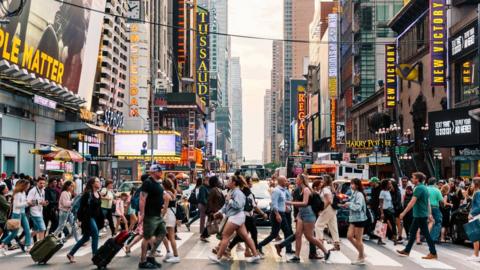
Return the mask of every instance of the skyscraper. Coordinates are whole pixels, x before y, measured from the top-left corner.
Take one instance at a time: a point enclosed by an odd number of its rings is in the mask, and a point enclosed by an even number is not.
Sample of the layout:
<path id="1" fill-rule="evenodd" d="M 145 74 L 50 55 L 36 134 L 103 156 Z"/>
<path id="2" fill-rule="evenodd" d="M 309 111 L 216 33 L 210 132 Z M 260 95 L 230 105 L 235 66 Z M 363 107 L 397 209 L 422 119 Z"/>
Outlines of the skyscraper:
<path id="1" fill-rule="evenodd" d="M 242 88 L 241 71 L 240 58 L 236 57 L 232 57 L 230 61 L 230 69 L 231 91 L 232 95 L 231 100 L 232 110 L 232 149 L 235 151 L 236 161 L 239 165 L 242 161 L 243 157 L 243 138 L 242 134 L 243 130 L 242 105 Z"/>
<path id="2" fill-rule="evenodd" d="M 290 126 L 292 118 L 290 94 L 290 83 L 291 79 L 301 79 L 303 75 L 303 69 L 306 55 L 308 58 L 309 51 L 308 44 L 304 44 L 300 42 L 287 42 L 284 43 L 284 77 L 283 122 L 283 141 L 286 149 L 291 153 L 292 147 L 290 144 L 291 137 Z M 289 40 L 309 40 L 309 23 L 312 21 L 314 13 L 314 0 L 284 0 L 284 39 Z"/>
<path id="3" fill-rule="evenodd" d="M 264 136 L 263 159 L 263 163 L 268 163 L 272 162 L 272 147 L 273 133 L 271 129 L 272 125 L 272 91 L 268 88 L 265 93 L 264 100 Z"/>
<path id="4" fill-rule="evenodd" d="M 283 89 L 284 82 L 283 81 L 283 45 L 281 41 L 273 41 L 272 48 L 272 60 L 271 83 L 271 111 L 269 111 L 271 119 L 270 125 L 271 135 L 270 145 L 271 152 L 271 156 L 270 158 L 271 162 L 277 162 L 277 163 L 281 161 L 281 153 L 279 145 L 283 139 L 283 129 L 282 122 L 283 116 L 282 111 Z"/>

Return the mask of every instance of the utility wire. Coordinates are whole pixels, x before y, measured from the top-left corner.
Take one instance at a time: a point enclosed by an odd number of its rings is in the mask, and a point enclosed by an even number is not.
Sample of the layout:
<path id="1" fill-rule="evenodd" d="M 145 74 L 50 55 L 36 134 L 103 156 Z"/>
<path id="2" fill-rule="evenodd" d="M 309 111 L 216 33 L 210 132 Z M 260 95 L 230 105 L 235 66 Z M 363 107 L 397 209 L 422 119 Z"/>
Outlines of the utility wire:
<path id="1" fill-rule="evenodd" d="M 325 44 L 325 45 L 337 43 L 344 44 L 373 45 L 371 44 L 382 45 L 392 44 L 396 42 L 393 39 L 391 42 L 383 41 L 339 41 L 335 42 L 323 41 L 318 40 L 316 41 L 293 39 L 269 38 L 270 37 L 255 36 L 236 34 L 225 33 L 219 32 L 209 32 L 208 36 L 209 35 L 214 35 L 231 37 L 247 39 L 257 40 L 274 41 L 278 41 L 286 43 L 292 43 L 315 44 Z M 88 7 L 67 2 L 63 0 L 52 0 L 61 3 L 93 12 L 105 15 L 132 21 L 132 23 L 143 23 L 151 25 L 164 27 L 174 29 L 183 29 L 183 27 L 178 26 L 159 23 L 152 22 L 144 20 L 133 20 L 127 16 L 118 15 L 95 9 Z M 433 42 L 433 40 L 430 41 L 426 40 L 418 40 L 413 42 L 411 41 L 398 41 L 399 44 L 427 44 Z M 190 28 L 189 31 L 197 32 L 197 30 Z"/>

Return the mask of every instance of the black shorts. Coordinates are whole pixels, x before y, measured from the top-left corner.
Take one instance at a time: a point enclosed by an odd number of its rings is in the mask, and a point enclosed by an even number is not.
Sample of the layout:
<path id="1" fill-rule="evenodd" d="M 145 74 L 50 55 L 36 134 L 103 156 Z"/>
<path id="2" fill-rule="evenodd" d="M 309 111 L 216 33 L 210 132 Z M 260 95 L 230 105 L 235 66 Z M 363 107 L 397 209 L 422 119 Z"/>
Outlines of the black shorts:
<path id="1" fill-rule="evenodd" d="M 367 221 L 362 221 L 358 222 L 350 222 L 350 224 L 354 226 L 356 228 L 365 228 L 367 225 Z"/>

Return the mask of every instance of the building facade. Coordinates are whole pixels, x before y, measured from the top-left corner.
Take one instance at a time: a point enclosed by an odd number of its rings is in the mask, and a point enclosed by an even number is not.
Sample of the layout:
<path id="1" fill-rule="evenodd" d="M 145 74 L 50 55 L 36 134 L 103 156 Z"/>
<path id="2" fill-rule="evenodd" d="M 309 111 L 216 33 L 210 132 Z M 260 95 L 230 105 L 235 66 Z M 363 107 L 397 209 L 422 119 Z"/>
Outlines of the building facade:
<path id="1" fill-rule="evenodd" d="M 272 141 L 273 137 L 272 126 L 273 126 L 272 121 L 272 92 L 269 88 L 265 91 L 264 100 L 264 136 L 263 159 L 263 163 L 266 164 L 272 162 Z"/>
<path id="2" fill-rule="evenodd" d="M 230 73 L 231 92 L 232 130 L 232 144 L 231 146 L 236 155 L 236 160 L 237 164 L 241 163 L 243 159 L 243 119 L 242 115 L 243 111 L 242 107 L 243 105 L 243 97 L 242 99 L 243 92 L 242 87 L 241 66 L 239 57 L 232 57 L 230 60 L 230 68 L 229 75 Z"/>
<path id="3" fill-rule="evenodd" d="M 283 119 L 283 88 L 284 84 L 283 77 L 283 43 L 280 41 L 273 41 L 272 46 L 272 60 L 271 83 L 271 108 L 269 112 L 271 121 L 270 129 L 271 131 L 270 144 L 271 154 L 270 158 L 271 162 L 281 163 L 282 157 L 282 151 L 279 147 L 283 140 L 283 125 L 282 127 Z"/>

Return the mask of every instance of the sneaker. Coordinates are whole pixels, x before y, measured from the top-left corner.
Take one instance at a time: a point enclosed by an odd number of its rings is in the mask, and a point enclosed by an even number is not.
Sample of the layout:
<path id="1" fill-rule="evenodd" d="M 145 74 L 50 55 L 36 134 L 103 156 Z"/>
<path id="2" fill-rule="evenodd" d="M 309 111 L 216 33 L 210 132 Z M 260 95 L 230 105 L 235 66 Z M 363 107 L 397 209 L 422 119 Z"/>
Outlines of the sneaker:
<path id="1" fill-rule="evenodd" d="M 0 256 L 6 256 L 6 252 L 4 248 L 0 248 Z"/>
<path id="2" fill-rule="evenodd" d="M 156 261 L 154 257 L 147 257 L 146 262 L 147 262 L 153 265 L 158 268 L 162 267 L 161 266 L 161 264 Z"/>
<path id="3" fill-rule="evenodd" d="M 432 254 L 430 253 L 426 256 L 425 256 L 421 258 L 427 260 L 438 259 L 438 256 L 436 254 Z"/>
<path id="4" fill-rule="evenodd" d="M 359 259 L 354 261 L 350 264 L 355 265 L 364 265 L 366 264 L 364 259 Z"/>
<path id="5" fill-rule="evenodd" d="M 260 259 L 261 261 L 261 258 L 258 254 L 257 256 L 253 256 L 246 259 L 247 262 L 251 263 L 255 263 L 259 261 Z"/>
<path id="6" fill-rule="evenodd" d="M 397 250 L 397 254 L 402 257 L 408 257 L 409 255 L 409 253 L 404 250 Z"/>
<path id="7" fill-rule="evenodd" d="M 163 256 L 160 251 L 156 250 L 153 255 L 153 257 L 162 257 Z"/>
<path id="8" fill-rule="evenodd" d="M 169 259 L 175 256 L 172 255 L 174 254 L 170 252 L 166 252 L 168 253 L 166 254 L 164 260 L 163 261 L 165 262 Z"/>
<path id="9" fill-rule="evenodd" d="M 319 256 L 316 254 L 310 254 L 309 257 L 310 260 L 321 260 L 325 258 L 321 256 Z"/>
<path id="10" fill-rule="evenodd" d="M 177 256 L 173 256 L 167 259 L 166 260 L 165 262 L 170 263 L 180 263 L 180 258 Z"/>
<path id="11" fill-rule="evenodd" d="M 471 256 L 466 259 L 467 261 L 476 262 L 480 262 L 480 256 L 475 256 L 473 255 Z"/>
<path id="12" fill-rule="evenodd" d="M 220 264 L 221 264 L 221 260 L 219 259 L 218 258 L 216 255 L 212 254 L 213 255 L 209 255 L 209 259 L 213 262 Z"/>
<path id="13" fill-rule="evenodd" d="M 157 266 L 147 261 L 139 263 L 138 268 L 141 269 L 157 269 Z"/>
<path id="14" fill-rule="evenodd" d="M 293 257 L 287 260 L 287 262 L 294 263 L 300 263 L 300 258 L 296 256 L 293 256 Z"/>

